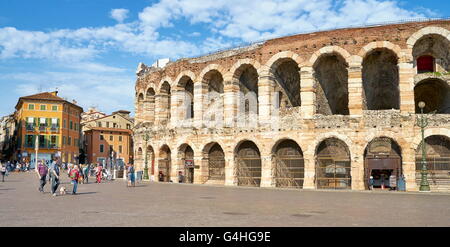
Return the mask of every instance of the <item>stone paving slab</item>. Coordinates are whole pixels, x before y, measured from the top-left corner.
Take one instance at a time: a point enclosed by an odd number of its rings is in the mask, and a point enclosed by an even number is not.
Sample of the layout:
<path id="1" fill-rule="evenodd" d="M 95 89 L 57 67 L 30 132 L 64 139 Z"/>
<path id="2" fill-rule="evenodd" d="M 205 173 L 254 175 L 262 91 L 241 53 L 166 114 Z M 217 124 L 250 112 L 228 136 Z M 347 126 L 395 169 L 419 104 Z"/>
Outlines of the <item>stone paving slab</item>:
<path id="1" fill-rule="evenodd" d="M 79 195 L 68 195 L 52 197 L 49 192 L 49 183 L 45 187 L 46 193 L 42 194 L 37 190 L 39 182 L 36 173 L 28 173 L 13 173 L 7 177 L 5 183 L 0 183 L 0 226 L 145 226 L 154 227 L 158 226 L 193 227 L 209 226 L 213 227 L 222 226 L 227 227 L 240 226 L 244 227 L 267 226 L 281 227 L 288 226 L 450 226 L 450 194 L 442 193 L 363 192 L 351 191 L 328 191 L 285 189 L 255 188 L 144 182 L 137 184 L 136 188 L 127 188 L 123 179 L 98 184 L 92 183 L 79 185 Z M 63 186 L 71 189 L 67 175 L 62 175 Z"/>

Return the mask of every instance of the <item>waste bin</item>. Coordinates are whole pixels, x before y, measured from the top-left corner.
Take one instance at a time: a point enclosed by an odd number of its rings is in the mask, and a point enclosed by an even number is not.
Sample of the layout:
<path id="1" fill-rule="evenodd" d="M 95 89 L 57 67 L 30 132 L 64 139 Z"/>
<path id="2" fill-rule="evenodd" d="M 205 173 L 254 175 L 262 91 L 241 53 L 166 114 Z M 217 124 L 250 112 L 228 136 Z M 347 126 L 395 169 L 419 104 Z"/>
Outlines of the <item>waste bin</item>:
<path id="1" fill-rule="evenodd" d="M 143 171 L 137 171 L 136 174 L 136 181 L 142 181 L 143 173 Z"/>

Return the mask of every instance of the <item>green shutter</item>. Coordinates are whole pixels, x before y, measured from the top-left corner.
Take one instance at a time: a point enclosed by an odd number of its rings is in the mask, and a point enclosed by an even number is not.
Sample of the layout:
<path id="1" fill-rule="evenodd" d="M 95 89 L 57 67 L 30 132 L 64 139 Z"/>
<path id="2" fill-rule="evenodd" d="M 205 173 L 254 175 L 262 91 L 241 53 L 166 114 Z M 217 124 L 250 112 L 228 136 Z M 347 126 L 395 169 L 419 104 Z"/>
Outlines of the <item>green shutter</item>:
<path id="1" fill-rule="evenodd" d="M 35 146 L 36 139 L 36 135 L 32 135 L 32 139 L 31 137 L 32 143 L 31 142 L 30 147 L 34 148 Z"/>
<path id="2" fill-rule="evenodd" d="M 46 123 L 47 127 L 50 127 L 51 123 L 51 118 L 46 118 Z"/>
<path id="3" fill-rule="evenodd" d="M 59 146 L 59 136 L 56 136 L 56 148 L 59 148 L 60 144 Z"/>
<path id="4" fill-rule="evenodd" d="M 34 127 L 37 127 L 39 124 L 39 118 L 35 117 L 34 120 Z"/>
<path id="5" fill-rule="evenodd" d="M 59 129 L 60 125 L 60 119 L 58 117 L 57 122 L 57 126 Z"/>

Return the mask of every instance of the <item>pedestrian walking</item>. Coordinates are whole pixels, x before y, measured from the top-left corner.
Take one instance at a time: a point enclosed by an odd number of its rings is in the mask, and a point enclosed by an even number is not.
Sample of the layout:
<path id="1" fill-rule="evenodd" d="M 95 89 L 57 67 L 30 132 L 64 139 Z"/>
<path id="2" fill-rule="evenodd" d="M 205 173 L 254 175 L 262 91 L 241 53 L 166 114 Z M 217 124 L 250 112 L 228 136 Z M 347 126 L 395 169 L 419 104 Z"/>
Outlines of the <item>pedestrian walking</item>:
<path id="1" fill-rule="evenodd" d="M 56 192 L 60 183 L 60 168 L 58 162 L 53 162 L 50 168 L 50 172 L 52 180 L 51 188 L 51 192 L 53 196 L 57 196 Z"/>
<path id="2" fill-rule="evenodd" d="M 182 171 L 179 171 L 178 174 L 178 181 L 179 183 L 183 183 L 183 176 Z"/>
<path id="3" fill-rule="evenodd" d="M 37 166 L 36 171 L 40 181 L 40 185 L 38 189 L 40 192 L 44 193 L 44 187 L 46 183 L 46 177 L 48 173 L 48 167 L 45 165 L 40 161 L 39 161 Z"/>
<path id="4" fill-rule="evenodd" d="M 83 169 L 82 171 L 83 173 L 83 183 L 86 183 L 87 185 L 88 181 L 89 173 L 90 165 L 88 164 L 86 164 Z"/>
<path id="5" fill-rule="evenodd" d="M 102 175 L 103 169 L 101 165 L 98 165 L 96 169 L 96 177 L 97 181 L 95 182 L 100 183 L 101 183 L 102 177 Z"/>
<path id="6" fill-rule="evenodd" d="M 164 175 L 162 171 L 159 171 L 159 181 L 162 182 L 164 181 Z"/>
<path id="7" fill-rule="evenodd" d="M 4 178 L 6 174 L 6 170 L 7 171 L 5 163 L 2 161 L 0 163 L 0 172 L 2 176 L 2 182 L 4 182 Z"/>
<path id="8" fill-rule="evenodd" d="M 133 187 L 135 187 L 135 173 L 133 164 L 129 164 L 127 171 L 128 179 L 128 186 Z"/>
<path id="9" fill-rule="evenodd" d="M 76 195 L 77 188 L 78 184 L 78 181 L 80 177 L 80 174 L 79 170 L 78 165 L 76 165 L 71 169 L 70 176 L 71 182 L 73 185 L 72 195 Z"/>

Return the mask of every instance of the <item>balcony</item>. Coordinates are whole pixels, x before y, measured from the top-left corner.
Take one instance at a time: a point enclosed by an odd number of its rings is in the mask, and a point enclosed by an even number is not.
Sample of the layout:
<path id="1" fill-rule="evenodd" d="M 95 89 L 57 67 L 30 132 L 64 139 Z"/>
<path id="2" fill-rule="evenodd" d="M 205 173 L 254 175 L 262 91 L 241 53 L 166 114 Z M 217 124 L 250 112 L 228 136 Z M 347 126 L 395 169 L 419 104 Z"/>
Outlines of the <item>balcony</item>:
<path id="1" fill-rule="evenodd" d="M 46 131 L 47 127 L 45 125 L 41 125 L 40 127 L 39 125 L 39 131 L 44 132 Z"/>
<path id="2" fill-rule="evenodd" d="M 35 130 L 35 126 L 32 124 L 26 124 L 26 130 L 29 131 L 34 131 Z"/>
<path id="3" fill-rule="evenodd" d="M 59 132 L 59 126 L 51 126 L 50 131 L 53 132 Z"/>

